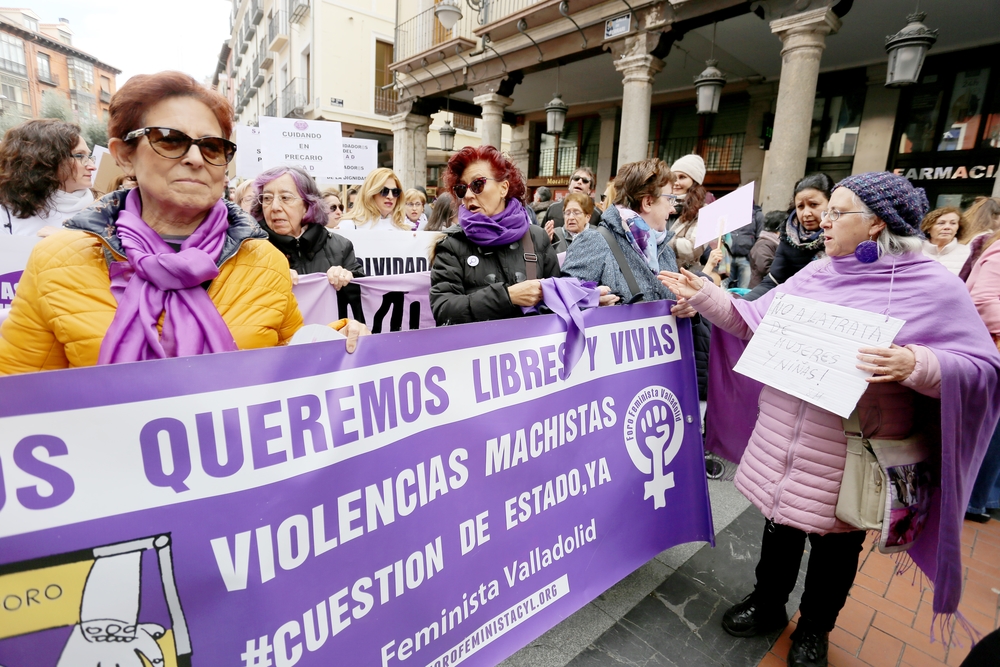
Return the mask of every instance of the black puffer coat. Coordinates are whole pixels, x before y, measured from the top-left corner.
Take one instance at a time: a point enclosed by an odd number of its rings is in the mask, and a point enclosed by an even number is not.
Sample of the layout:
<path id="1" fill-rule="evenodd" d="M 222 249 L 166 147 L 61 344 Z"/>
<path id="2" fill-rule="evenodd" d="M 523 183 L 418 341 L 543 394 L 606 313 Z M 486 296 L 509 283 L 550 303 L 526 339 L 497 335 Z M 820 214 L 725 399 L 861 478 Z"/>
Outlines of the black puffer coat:
<path id="1" fill-rule="evenodd" d="M 444 232 L 444 236 L 438 244 L 431 270 L 430 304 L 438 326 L 518 317 L 523 314 L 521 308 L 511 303 L 507 287 L 526 280 L 524 252 L 522 241 L 498 247 L 481 247 L 469 240 L 461 226 L 455 225 Z M 532 224 L 529 228 L 538 260 L 537 279 L 561 276 L 556 254 L 544 229 Z"/>
<path id="2" fill-rule="evenodd" d="M 810 263 L 816 256 L 824 251 L 824 247 L 821 236 L 819 242 L 803 246 L 793 244 L 787 232 L 787 227 L 795 214 L 794 210 L 782 229 L 779 242 L 769 272 L 755 288 L 743 298 L 752 301 L 762 296 L 778 285 L 785 282 Z"/>
<path id="3" fill-rule="evenodd" d="M 365 274 L 362 264 L 355 256 L 353 243 L 344 237 L 329 231 L 323 225 L 306 223 L 302 234 L 297 238 L 276 233 L 262 222 L 261 227 L 267 232 L 269 241 L 288 258 L 290 268 L 302 275 L 313 273 L 326 273 L 332 266 L 339 266 L 351 272 L 354 278 L 364 278 Z M 361 299 L 360 287 L 352 282 L 339 290 L 340 317 L 348 317 L 347 305 L 350 304 L 356 318 L 362 320 Z"/>

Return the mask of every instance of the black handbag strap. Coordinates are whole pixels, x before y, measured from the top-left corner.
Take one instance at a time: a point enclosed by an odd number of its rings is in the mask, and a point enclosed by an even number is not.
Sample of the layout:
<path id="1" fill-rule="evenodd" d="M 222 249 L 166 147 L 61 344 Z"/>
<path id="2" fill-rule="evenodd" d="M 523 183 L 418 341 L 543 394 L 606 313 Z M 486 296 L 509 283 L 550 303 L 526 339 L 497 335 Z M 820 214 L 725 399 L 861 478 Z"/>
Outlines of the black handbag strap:
<path id="1" fill-rule="evenodd" d="M 538 275 L 537 264 L 537 257 L 531 235 L 530 227 L 522 239 L 526 271 L 525 274 L 527 280 L 536 280 Z"/>
<path id="2" fill-rule="evenodd" d="M 607 227 L 599 226 L 598 229 L 605 239 L 625 279 L 633 298 L 637 295 L 641 294 L 638 284 L 632 271 L 628 264 L 625 256 L 613 233 Z"/>

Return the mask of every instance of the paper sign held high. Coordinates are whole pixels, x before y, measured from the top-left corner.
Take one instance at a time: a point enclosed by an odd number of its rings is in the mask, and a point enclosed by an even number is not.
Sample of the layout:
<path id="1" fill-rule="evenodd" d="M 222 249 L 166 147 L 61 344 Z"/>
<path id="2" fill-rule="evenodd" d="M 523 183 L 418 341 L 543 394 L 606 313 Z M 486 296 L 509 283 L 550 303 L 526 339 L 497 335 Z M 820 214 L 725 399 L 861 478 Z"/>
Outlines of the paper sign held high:
<path id="1" fill-rule="evenodd" d="M 752 182 L 705 206 L 699 212 L 695 243 L 697 247 L 715 240 L 722 235 L 749 224 L 753 221 L 753 207 L 754 183 Z"/>

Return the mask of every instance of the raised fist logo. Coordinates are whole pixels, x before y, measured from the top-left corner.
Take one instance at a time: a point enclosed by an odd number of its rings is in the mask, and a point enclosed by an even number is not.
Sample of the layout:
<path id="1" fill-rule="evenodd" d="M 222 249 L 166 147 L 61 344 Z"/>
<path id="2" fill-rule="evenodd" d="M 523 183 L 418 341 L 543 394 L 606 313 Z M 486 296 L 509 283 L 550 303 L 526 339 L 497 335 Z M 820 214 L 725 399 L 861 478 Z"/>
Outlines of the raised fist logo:
<path id="1" fill-rule="evenodd" d="M 653 498 L 655 508 L 666 507 L 666 491 L 674 486 L 673 473 L 665 471 L 678 453 L 683 441 L 683 417 L 678 400 L 669 390 L 661 386 L 652 386 L 643 390 L 634 398 L 627 411 L 624 426 L 626 446 L 633 463 L 641 472 L 652 475 L 652 479 L 644 482 L 644 499 Z"/>

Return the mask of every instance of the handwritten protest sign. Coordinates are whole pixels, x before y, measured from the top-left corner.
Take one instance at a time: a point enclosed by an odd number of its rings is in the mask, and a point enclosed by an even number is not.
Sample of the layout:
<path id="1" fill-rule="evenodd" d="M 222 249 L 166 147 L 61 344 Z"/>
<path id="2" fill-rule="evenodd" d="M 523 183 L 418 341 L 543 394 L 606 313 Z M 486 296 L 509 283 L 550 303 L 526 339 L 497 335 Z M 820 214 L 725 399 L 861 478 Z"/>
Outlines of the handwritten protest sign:
<path id="1" fill-rule="evenodd" d="M 667 301 L 586 311 L 586 352 L 570 374 L 564 366 L 565 325 L 554 315 L 366 337 L 349 356 L 342 341 L 0 377 L 0 665 L 382 665 L 496 665 L 661 551 L 677 543 L 712 539 L 689 320 L 672 318 Z"/>
<path id="2" fill-rule="evenodd" d="M 267 169 L 283 165 L 300 167 L 317 179 L 335 181 L 343 178 L 344 168 L 344 157 L 342 143 L 341 126 L 338 122 L 268 117 L 260 117 L 261 149 L 262 164 Z"/>
<path id="3" fill-rule="evenodd" d="M 858 350 L 862 347 L 889 347 L 905 321 L 883 315 L 786 294 L 777 294 L 734 370 L 767 385 L 846 418 L 850 415 L 868 385 L 866 381 L 872 375 L 856 368 Z"/>
<path id="4" fill-rule="evenodd" d="M 753 219 L 753 207 L 754 183 L 752 182 L 740 188 L 703 207 L 698 214 L 695 245 L 700 246 L 715 240 L 720 236 L 751 223 Z"/>

